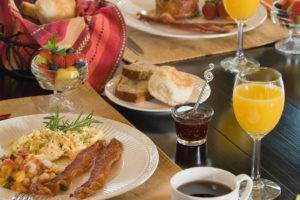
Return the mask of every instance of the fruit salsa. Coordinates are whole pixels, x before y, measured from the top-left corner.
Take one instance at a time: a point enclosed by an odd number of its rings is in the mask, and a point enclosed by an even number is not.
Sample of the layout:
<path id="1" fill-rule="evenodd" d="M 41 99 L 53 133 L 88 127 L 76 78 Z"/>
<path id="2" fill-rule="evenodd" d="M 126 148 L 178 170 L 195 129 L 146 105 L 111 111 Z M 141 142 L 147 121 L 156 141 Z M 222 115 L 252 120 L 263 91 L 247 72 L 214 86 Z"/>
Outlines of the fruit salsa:
<path id="1" fill-rule="evenodd" d="M 80 75 L 80 71 L 87 65 L 84 55 L 76 54 L 72 47 L 60 47 L 56 46 L 57 33 L 55 34 L 50 41 L 47 41 L 47 45 L 38 51 L 37 56 L 33 59 L 34 64 L 38 67 L 38 70 L 42 72 L 43 77 L 46 78 L 46 83 L 42 81 L 42 87 L 46 89 L 50 89 L 55 86 L 58 91 L 67 89 L 64 87 L 72 85 L 76 83 Z M 39 76 L 36 76 L 38 80 Z"/>
<path id="2" fill-rule="evenodd" d="M 7 188 L 18 192 L 22 192 L 26 193 L 31 192 L 39 185 L 49 181 L 55 177 L 61 170 L 53 163 L 47 160 L 43 160 L 32 154 L 30 154 L 24 149 L 18 149 L 17 151 L 13 151 L 10 155 L 8 155 L 1 157 L 0 166 L 0 183 L 3 188 Z"/>

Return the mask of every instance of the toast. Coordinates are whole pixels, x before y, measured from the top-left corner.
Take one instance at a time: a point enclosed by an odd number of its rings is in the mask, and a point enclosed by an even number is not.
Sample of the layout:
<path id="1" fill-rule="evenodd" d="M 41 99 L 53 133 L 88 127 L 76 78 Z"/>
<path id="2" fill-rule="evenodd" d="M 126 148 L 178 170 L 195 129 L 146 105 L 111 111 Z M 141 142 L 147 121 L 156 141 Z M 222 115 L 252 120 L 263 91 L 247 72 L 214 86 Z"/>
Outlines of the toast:
<path id="1" fill-rule="evenodd" d="M 150 78 L 150 77 L 154 72 L 157 68 L 156 66 L 152 65 L 147 65 L 140 63 L 136 62 L 138 63 L 134 63 L 127 65 L 123 66 L 122 73 L 125 76 L 130 79 L 139 80 L 146 80 Z"/>
<path id="2" fill-rule="evenodd" d="M 148 80 L 134 80 L 130 79 L 127 77 L 122 75 L 115 89 L 115 96 L 125 101 L 132 102 L 140 102 L 152 99 L 153 98 L 148 91 L 147 87 L 148 85 Z"/>

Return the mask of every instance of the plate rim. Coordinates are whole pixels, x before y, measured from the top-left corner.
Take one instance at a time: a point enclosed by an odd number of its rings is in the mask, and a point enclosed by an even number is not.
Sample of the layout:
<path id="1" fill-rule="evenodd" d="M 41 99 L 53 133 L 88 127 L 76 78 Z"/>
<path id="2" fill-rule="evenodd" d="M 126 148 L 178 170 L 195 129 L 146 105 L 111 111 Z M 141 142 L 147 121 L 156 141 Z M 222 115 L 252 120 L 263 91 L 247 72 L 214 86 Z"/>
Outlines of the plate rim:
<path id="1" fill-rule="evenodd" d="M 237 34 L 237 30 L 231 32 L 219 34 L 201 34 L 197 35 L 196 33 L 192 35 L 177 34 L 165 33 L 160 33 L 153 31 L 149 31 L 142 28 L 145 26 L 135 26 L 132 22 L 132 20 L 128 20 L 128 18 L 126 15 L 126 13 L 122 12 L 122 7 L 128 2 L 133 1 L 131 0 L 121 0 L 123 1 L 118 1 L 117 4 L 118 7 L 121 11 L 124 17 L 126 24 L 130 27 L 140 31 L 154 35 L 172 38 L 185 39 L 209 39 L 225 37 L 231 36 Z M 268 16 L 268 14 L 266 8 L 260 3 L 258 7 L 256 12 L 261 11 L 263 16 L 259 22 L 254 25 L 250 27 L 245 26 L 247 27 L 244 28 L 244 32 L 247 32 L 252 30 L 264 23 Z"/>
<path id="2" fill-rule="evenodd" d="M 134 127 L 121 122 L 103 117 L 98 115 L 94 115 L 95 119 L 101 120 L 105 123 L 118 124 L 119 127 L 125 127 L 130 130 L 129 136 L 133 137 L 134 135 L 138 136 L 138 140 L 143 147 L 147 146 L 147 151 L 149 163 L 148 166 L 146 164 L 142 172 L 146 172 L 136 177 L 134 181 L 127 185 L 128 187 L 113 192 L 105 195 L 92 196 L 87 199 L 105 199 L 115 197 L 125 193 L 132 190 L 146 182 L 149 178 L 153 175 L 157 168 L 159 163 L 159 153 L 157 147 L 151 139 L 145 134 Z M 28 118 L 32 117 L 41 119 L 46 116 L 49 116 L 49 114 L 33 114 L 27 115 L 19 116 L 0 121 L 0 126 L 5 126 L 6 122 L 12 120 L 10 121 L 17 120 L 22 120 L 22 118 Z M 74 118 L 78 117 L 78 114 L 62 113 L 61 112 L 61 116 L 70 116 Z M 115 127 L 111 125 L 110 129 L 115 129 Z M 0 130 L 0 135 L 5 133 Z M 9 190 L 11 192 L 15 194 L 15 191 Z M 5 200 L 5 198 L 0 197 L 1 200 Z M 87 116 L 86 114 L 81 116 Z"/>
<path id="3" fill-rule="evenodd" d="M 114 81 L 119 80 L 122 75 L 120 74 L 118 75 L 117 75 L 107 82 L 105 86 L 104 92 L 107 98 L 113 102 L 118 105 L 129 109 L 143 112 L 158 113 L 170 113 L 173 106 L 168 106 L 167 105 L 165 106 L 169 108 L 159 109 L 141 108 L 133 107 L 135 106 L 128 105 L 128 103 L 132 103 L 135 104 L 132 102 L 127 102 L 115 96 L 113 93 L 109 92 L 108 88 L 110 84 L 112 84 Z M 207 100 L 210 96 L 211 92 L 211 88 L 209 84 L 207 84 L 206 89 L 208 93 L 207 97 L 203 100 L 203 102 Z M 195 78 L 200 79 L 202 79 L 201 78 L 193 74 L 187 73 L 188 74 Z M 118 99 L 119 102 L 117 102 L 116 103 L 115 98 Z M 186 73 L 185 71 L 184 73 Z M 122 103 L 119 103 L 120 102 Z"/>

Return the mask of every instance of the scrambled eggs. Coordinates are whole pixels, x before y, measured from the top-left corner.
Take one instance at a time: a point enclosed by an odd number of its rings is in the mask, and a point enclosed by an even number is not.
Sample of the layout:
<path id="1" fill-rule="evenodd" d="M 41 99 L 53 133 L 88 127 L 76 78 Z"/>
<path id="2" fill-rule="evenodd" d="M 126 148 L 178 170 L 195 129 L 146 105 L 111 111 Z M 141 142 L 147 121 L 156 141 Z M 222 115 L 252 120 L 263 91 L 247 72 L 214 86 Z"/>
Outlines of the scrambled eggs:
<path id="1" fill-rule="evenodd" d="M 47 128 L 43 128 L 42 130 L 33 130 L 33 132 L 27 135 L 25 135 L 16 140 L 11 142 L 11 149 L 16 150 L 20 148 L 24 148 L 30 153 L 35 155 L 39 155 L 40 158 L 52 161 L 56 160 L 63 156 L 66 156 L 73 160 L 79 152 L 88 147 L 100 139 L 103 139 L 103 131 L 92 127 L 82 127 L 79 132 L 77 131 L 68 131 L 65 133 L 59 130 L 53 131 Z"/>

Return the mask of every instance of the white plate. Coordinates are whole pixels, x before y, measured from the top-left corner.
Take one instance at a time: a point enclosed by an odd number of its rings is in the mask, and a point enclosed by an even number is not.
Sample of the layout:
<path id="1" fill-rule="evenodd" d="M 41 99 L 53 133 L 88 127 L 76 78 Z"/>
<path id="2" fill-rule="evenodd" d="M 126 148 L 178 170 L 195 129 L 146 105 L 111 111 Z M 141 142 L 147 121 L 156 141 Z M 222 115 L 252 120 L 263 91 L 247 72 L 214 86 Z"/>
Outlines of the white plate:
<path id="1" fill-rule="evenodd" d="M 104 130 L 105 139 L 109 142 L 110 139 L 114 137 L 121 141 L 124 145 L 124 152 L 120 161 L 113 166 L 107 179 L 106 180 L 105 186 L 94 195 L 87 199 L 97 200 L 110 198 L 124 193 L 135 188 L 145 182 L 154 172 L 158 164 L 159 158 L 158 152 L 154 143 L 146 136 L 135 128 L 126 125 L 119 122 L 95 116 L 94 118 L 102 122 L 104 122 L 93 126 Z M 42 114 L 40 115 L 32 115 L 14 118 L 6 120 L 0 122 L 0 144 L 3 148 L 7 148 L 8 143 L 13 139 L 17 139 L 24 134 L 29 133 L 34 129 L 40 129 L 44 126 L 43 121 L 43 117 L 49 115 Z M 56 200 L 69 199 L 69 193 L 74 192 L 75 188 L 81 185 L 89 176 L 88 172 L 76 177 L 73 180 L 68 191 L 60 194 L 50 199 Z M 4 188 L 0 188 L 0 199 L 3 200 L 11 199 L 16 192 Z M 78 115 L 67 114 L 65 118 L 75 120 Z"/>
<path id="2" fill-rule="evenodd" d="M 156 99 L 152 99 L 148 101 L 138 102 L 140 103 L 129 102 L 122 100 L 115 96 L 115 88 L 120 79 L 120 74 L 112 79 L 106 84 L 105 91 L 105 95 L 113 102 L 121 106 L 131 109 L 140 111 L 153 112 L 170 112 L 172 107 L 164 103 L 163 103 Z M 194 75 L 190 74 L 195 83 L 193 91 L 190 98 L 187 102 L 196 102 L 200 93 L 200 91 L 204 84 L 204 80 Z M 211 90 L 209 85 L 205 88 L 204 92 L 203 97 L 201 102 L 203 102 L 210 96 Z"/>
<path id="3" fill-rule="evenodd" d="M 136 16 L 137 12 L 145 11 L 147 12 L 155 10 L 155 0 L 120 0 L 118 5 L 125 19 L 127 25 L 133 28 L 149 33 L 156 35 L 168 37 L 181 38 L 190 39 L 211 38 L 215 38 L 228 36 L 236 34 L 237 30 L 235 29 L 231 32 L 219 34 L 206 34 L 198 33 L 194 31 L 190 31 L 174 28 L 170 26 L 156 23 L 152 23 L 139 20 Z M 267 16 L 267 11 L 263 5 L 259 5 L 259 6 L 256 12 L 248 21 L 244 31 L 249 31 L 255 28 L 261 24 L 266 20 Z M 205 20 L 202 16 L 191 19 L 186 20 L 188 21 L 199 22 L 211 22 L 213 21 L 215 22 L 226 21 L 221 19 L 211 20 Z M 200 5 L 204 3 L 199 3 Z"/>

